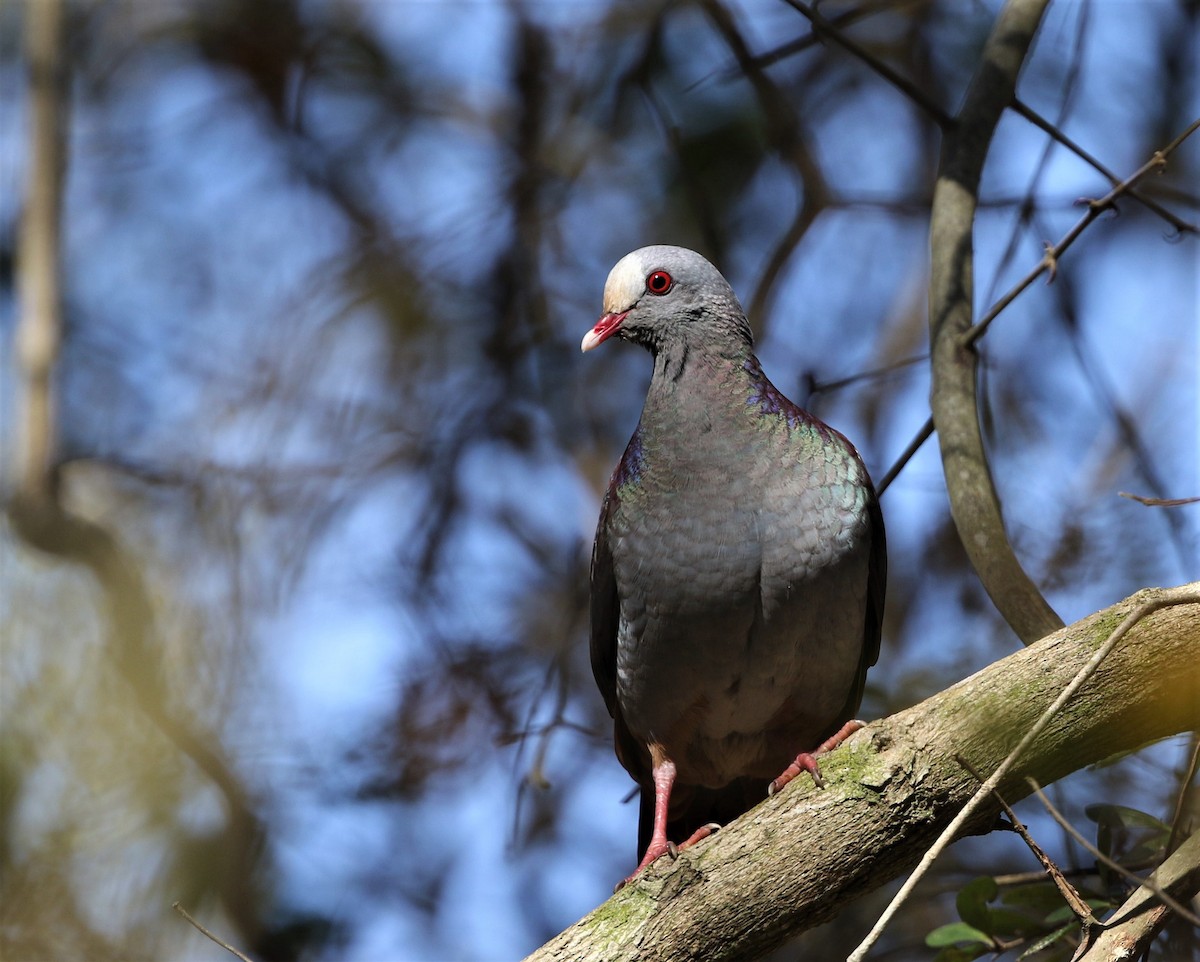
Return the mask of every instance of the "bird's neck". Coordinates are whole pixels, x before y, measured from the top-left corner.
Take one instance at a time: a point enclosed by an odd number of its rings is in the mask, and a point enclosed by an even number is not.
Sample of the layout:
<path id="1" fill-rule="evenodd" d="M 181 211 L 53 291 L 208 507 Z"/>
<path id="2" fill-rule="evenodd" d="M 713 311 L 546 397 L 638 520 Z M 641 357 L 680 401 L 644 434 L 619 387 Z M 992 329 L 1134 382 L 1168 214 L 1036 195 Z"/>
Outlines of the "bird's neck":
<path id="1" fill-rule="evenodd" d="M 658 353 L 655 357 L 655 366 L 642 414 L 641 425 L 643 432 L 667 438 L 680 435 L 693 441 L 719 423 L 745 419 L 751 414 L 755 397 L 761 394 L 764 384 L 771 390 L 749 345 L 722 351 L 686 349 Z"/>
<path id="2" fill-rule="evenodd" d="M 750 344 L 736 339 L 716 345 L 710 342 L 693 343 L 682 339 L 660 347 L 652 347 L 654 366 L 650 389 L 650 393 L 666 396 L 679 391 L 690 392 L 703 391 L 746 376 L 745 371 L 752 367 L 762 374 Z"/>
<path id="3" fill-rule="evenodd" d="M 693 442 L 720 423 L 755 424 L 778 421 L 786 424 L 788 428 L 814 431 L 824 437 L 832 431 L 828 426 L 791 401 L 770 382 L 750 346 L 724 353 L 708 351 L 679 352 L 666 359 L 656 354 L 655 368 L 642 413 L 641 428 L 649 439 L 659 440 L 682 436 Z"/>

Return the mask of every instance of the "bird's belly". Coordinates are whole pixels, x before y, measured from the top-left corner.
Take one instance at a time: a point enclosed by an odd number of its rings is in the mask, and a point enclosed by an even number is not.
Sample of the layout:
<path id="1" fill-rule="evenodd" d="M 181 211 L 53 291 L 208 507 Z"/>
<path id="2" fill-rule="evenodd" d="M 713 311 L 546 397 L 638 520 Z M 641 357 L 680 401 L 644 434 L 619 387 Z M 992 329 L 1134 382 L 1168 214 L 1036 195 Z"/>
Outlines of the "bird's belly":
<path id="1" fill-rule="evenodd" d="M 798 752 L 813 749 L 831 726 L 841 725 L 861 657 L 866 566 L 865 551 L 855 550 L 830 567 L 799 571 L 762 567 L 763 546 L 751 536 L 738 545 L 728 541 L 714 545 L 707 564 L 692 560 L 689 570 L 668 572 L 661 591 L 655 573 L 643 572 L 644 591 L 622 593 L 639 601 L 622 604 L 617 650 L 617 696 L 627 726 L 644 743 L 659 743 L 676 764 L 680 781 L 717 787 L 743 775 L 774 778 Z"/>

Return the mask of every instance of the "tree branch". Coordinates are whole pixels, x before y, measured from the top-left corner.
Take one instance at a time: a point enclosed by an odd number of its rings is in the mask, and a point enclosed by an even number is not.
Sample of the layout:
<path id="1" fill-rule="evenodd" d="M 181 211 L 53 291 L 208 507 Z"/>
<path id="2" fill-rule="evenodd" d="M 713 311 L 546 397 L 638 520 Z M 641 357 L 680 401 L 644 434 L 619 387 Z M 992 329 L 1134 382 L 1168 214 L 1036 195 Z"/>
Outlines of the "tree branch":
<path id="1" fill-rule="evenodd" d="M 1121 183 L 1121 178 L 1067 136 L 1056 126 L 1043 118 L 1018 98 L 1014 98 L 1011 109 L 1049 135 L 1053 140 L 1066 148 L 1100 173 L 1115 187 Z M 1125 192 L 1130 196 L 1170 224 L 1177 234 L 1190 233 L 1197 233 L 1197 228 L 1130 185 Z"/>
<path id="2" fill-rule="evenodd" d="M 994 771 L 1122 621 L 1142 605 L 1164 594 L 1149 590 L 1050 635 L 918 705 L 869 726 L 823 760 L 825 791 L 797 782 L 673 862 L 661 859 L 637 880 L 529 957 L 530 962 L 584 958 L 750 960 L 834 915 L 843 906 L 912 868 L 979 786 L 957 761 L 960 755 L 980 771 Z M 1138 622 L 1022 756 L 1022 764 L 1000 781 L 999 788 L 1011 802 L 1030 794 L 1025 775 L 1044 783 L 1146 742 L 1200 726 L 1200 659 L 1200 606 L 1192 604 L 1161 610 Z M 964 826 L 963 834 L 987 832 L 999 811 L 993 800 Z"/>
<path id="3" fill-rule="evenodd" d="M 1200 893 L 1200 832 L 1196 832 L 1148 878 L 1149 883 L 1137 889 L 1105 924 L 1093 943 L 1082 954 L 1075 957 L 1078 962 L 1110 962 L 1139 958 L 1156 936 L 1170 911 L 1157 897 L 1155 890 L 1167 892 L 1177 900 L 1186 902 Z"/>
<path id="4" fill-rule="evenodd" d="M 65 72 L 61 59 L 63 12 L 61 0 L 45 0 L 26 8 L 26 54 L 29 67 L 30 107 L 30 132 L 29 183 L 21 222 L 18 253 L 19 320 L 15 337 L 20 376 L 17 394 L 16 486 L 25 498 L 46 500 L 52 497 L 52 471 L 56 457 L 57 439 L 53 379 L 61 338 L 61 305 L 58 270 L 61 194 L 64 165 Z"/>
<path id="5" fill-rule="evenodd" d="M 1075 225 L 1055 244 L 1046 243 L 1044 255 L 1040 262 L 988 309 L 976 324 L 962 334 L 962 345 L 964 349 L 972 347 L 987 331 L 994 320 L 1044 272 L 1051 282 L 1055 277 L 1059 260 L 1085 230 L 1103 213 L 1113 208 L 1117 200 L 1128 192 L 1149 173 L 1161 170 L 1166 164 L 1167 158 L 1200 127 L 1200 119 L 1196 119 L 1167 145 L 1154 153 L 1145 163 L 1101 198 L 1086 200 L 1088 210 Z"/>
<path id="6" fill-rule="evenodd" d="M 1158 592 L 1147 598 L 1125 617 L 1109 634 L 1090 658 L 1057 694 L 1054 700 L 1023 733 L 1020 740 L 983 782 L 923 856 L 917 868 L 893 898 L 867 937 L 849 958 L 848 962 L 861 962 L 890 919 L 914 890 L 916 885 L 943 851 L 963 832 L 964 828 L 1015 768 L 1018 760 L 1022 760 L 1028 749 L 1047 727 L 1059 717 L 1065 707 L 1096 672 L 1134 626 L 1154 612 L 1172 605 L 1200 605 L 1200 593 L 1188 587 Z M 960 763 L 970 771 L 970 760 L 959 758 Z"/>
<path id="7" fill-rule="evenodd" d="M 28 192 L 21 220 L 18 265 L 20 315 L 16 336 L 20 381 L 17 393 L 18 421 L 14 462 L 18 469 L 11 497 L 0 497 L 0 507 L 16 535 L 32 547 L 89 570 L 102 591 L 108 622 L 108 645 L 114 668 L 130 687 L 140 710 L 219 787 L 227 802 L 228 824 L 225 835 L 237 866 L 228 873 L 238 891 L 226 900 L 231 913 L 247 931 L 253 931 L 252 866 L 264 831 L 237 777 L 211 745 L 172 705 L 158 669 L 160 663 L 151 593 L 134 558 L 106 528 L 63 509 L 58 497 L 57 424 L 55 372 L 62 336 L 59 248 L 65 150 L 66 72 L 63 58 L 64 14 L 62 0 L 43 0 L 26 8 L 26 39 L 30 76 L 31 145 Z"/>
<path id="8" fill-rule="evenodd" d="M 952 515 L 967 555 L 995 606 L 1026 645 L 1063 625 L 1022 567 L 1006 537 L 998 499 L 985 453 L 978 414 L 977 381 L 977 354 L 961 340 L 972 327 L 973 293 L 973 253 L 972 234 L 981 174 L 991 139 L 1002 112 L 1013 99 L 1018 74 L 1048 0 L 1009 0 L 998 18 L 982 54 L 982 62 L 971 83 L 956 126 L 945 133 L 930 223 L 931 269 L 929 295 L 932 365 L 931 407 L 939 439 Z"/>
<path id="9" fill-rule="evenodd" d="M 1098 847 L 1094 845 L 1059 812 L 1049 800 L 1033 778 L 1028 780 L 1038 800 L 1064 832 L 1093 857 L 1098 865 L 1104 865 L 1111 871 L 1133 882 L 1142 882 L 1137 875 L 1118 861 L 1104 854 Z M 1200 920 L 1151 879 L 1147 879 L 1145 885 L 1165 906 L 1193 925 L 1200 926 Z"/>
<path id="10" fill-rule="evenodd" d="M 811 5 L 803 0 L 783 0 L 812 23 L 814 36 L 827 35 L 851 54 L 866 64 L 876 73 L 905 95 L 915 104 L 922 109 L 944 130 L 950 129 L 955 122 L 939 105 L 917 85 L 900 74 L 837 28 L 835 22 L 827 19 L 817 10 L 815 3 Z M 1043 5 L 1049 0 L 1043 0 Z"/>

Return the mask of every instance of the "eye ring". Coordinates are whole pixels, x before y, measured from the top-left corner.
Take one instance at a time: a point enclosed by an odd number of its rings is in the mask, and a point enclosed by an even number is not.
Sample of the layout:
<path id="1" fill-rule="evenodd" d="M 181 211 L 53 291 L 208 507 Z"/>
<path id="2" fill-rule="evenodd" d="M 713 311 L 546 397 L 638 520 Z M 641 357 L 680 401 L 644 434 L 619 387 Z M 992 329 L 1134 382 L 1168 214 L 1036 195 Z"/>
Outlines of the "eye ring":
<path id="1" fill-rule="evenodd" d="M 673 286 L 674 282 L 671 276 L 668 272 L 661 270 L 655 270 L 648 275 L 646 279 L 646 290 L 650 293 L 659 296 L 669 293 Z"/>

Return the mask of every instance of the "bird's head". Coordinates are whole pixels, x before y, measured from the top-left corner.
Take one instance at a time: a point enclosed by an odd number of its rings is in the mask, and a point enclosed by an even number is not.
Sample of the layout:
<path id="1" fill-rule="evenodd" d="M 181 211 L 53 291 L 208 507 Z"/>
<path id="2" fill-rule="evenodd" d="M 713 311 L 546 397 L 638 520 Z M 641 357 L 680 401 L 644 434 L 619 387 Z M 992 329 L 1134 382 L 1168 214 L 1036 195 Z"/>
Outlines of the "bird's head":
<path id="1" fill-rule="evenodd" d="M 684 248 L 668 246 L 649 246 L 629 253 L 612 268 L 605 285 L 603 297 L 603 315 L 582 340 L 581 350 L 587 352 L 613 335 L 641 344 L 655 353 L 676 344 L 687 345 L 745 347 L 751 344 L 751 333 L 743 311 L 729 284 L 716 268 L 698 253 Z"/>

